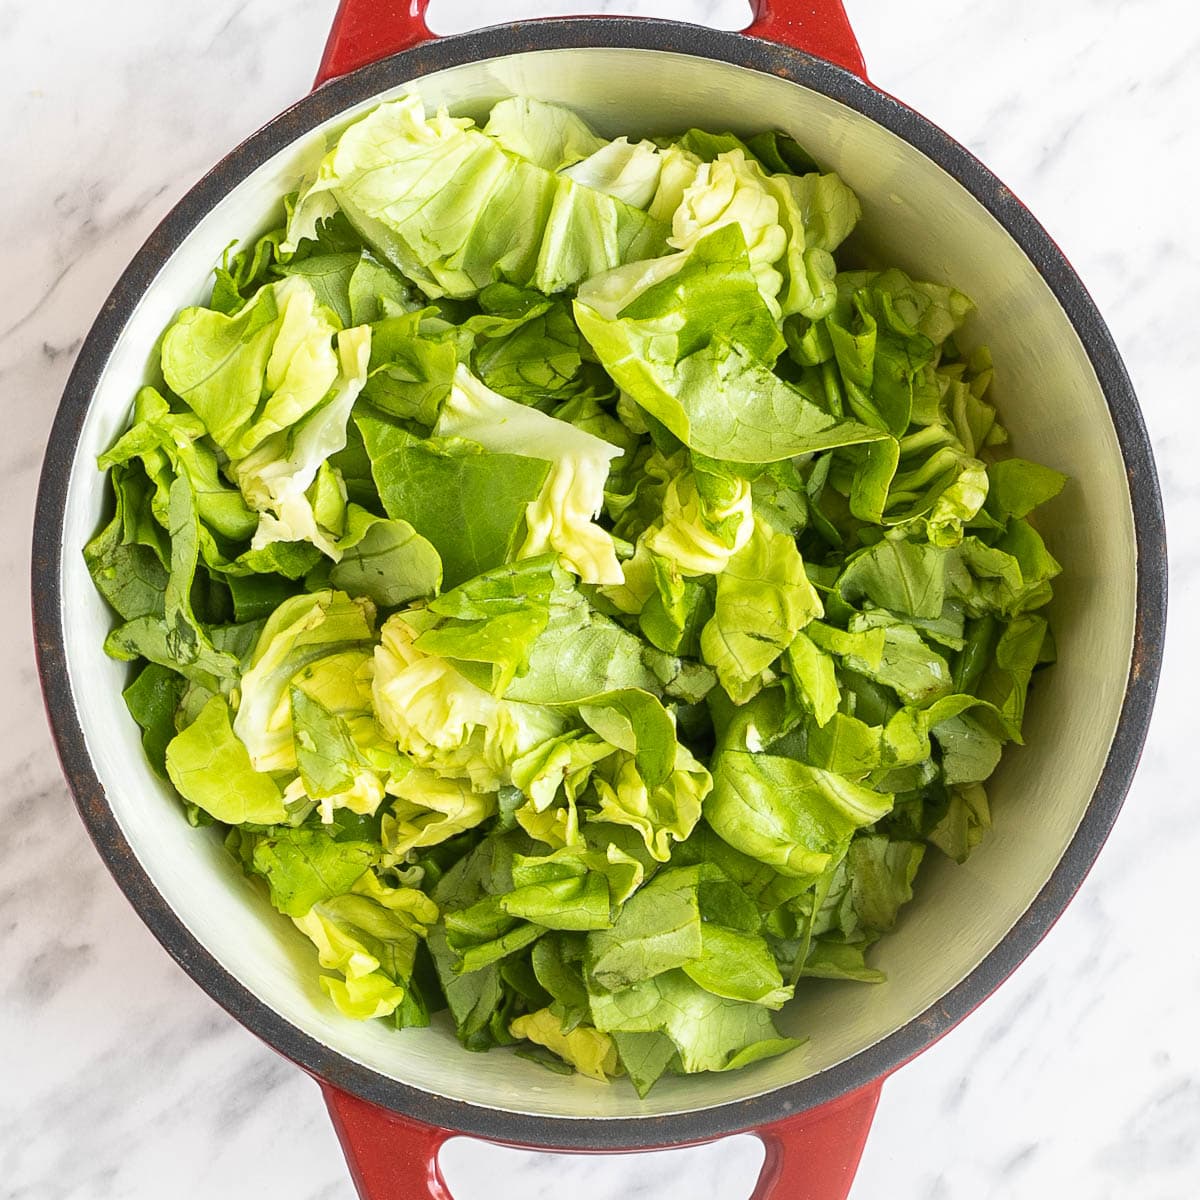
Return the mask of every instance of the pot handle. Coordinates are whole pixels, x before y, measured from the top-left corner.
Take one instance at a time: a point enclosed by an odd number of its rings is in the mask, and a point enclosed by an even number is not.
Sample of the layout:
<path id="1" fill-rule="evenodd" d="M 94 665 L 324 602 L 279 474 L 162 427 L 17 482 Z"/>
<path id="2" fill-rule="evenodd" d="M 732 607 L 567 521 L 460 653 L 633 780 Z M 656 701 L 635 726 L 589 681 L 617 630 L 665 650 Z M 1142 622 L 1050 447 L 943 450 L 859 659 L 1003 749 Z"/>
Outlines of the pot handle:
<path id="1" fill-rule="evenodd" d="M 847 1200 L 862 1155 L 880 1097 L 883 1080 L 879 1079 L 824 1105 L 753 1131 L 764 1143 L 766 1155 L 756 1188 L 750 1200 Z"/>
<path id="2" fill-rule="evenodd" d="M 826 60 L 866 79 L 866 68 L 862 53 L 841 0 L 752 0 L 754 19 L 743 33 L 796 49 Z"/>
<path id="3" fill-rule="evenodd" d="M 438 1157 L 441 1147 L 452 1135 L 449 1131 L 423 1123 L 370 1103 L 318 1080 L 360 1200 L 453 1200 L 441 1172 Z"/>
<path id="4" fill-rule="evenodd" d="M 751 1131 L 763 1141 L 767 1153 L 751 1200 L 846 1200 L 860 1159 L 879 1098 L 882 1081 L 877 1081 L 818 1108 Z M 438 1154 L 452 1133 L 385 1109 L 321 1082 L 327 1106 L 361 1200 L 454 1200 L 439 1167 Z"/>
<path id="5" fill-rule="evenodd" d="M 340 0 L 314 86 L 385 57 L 436 39 L 424 20 L 430 0 Z M 827 60 L 865 79 L 865 64 L 841 0 L 752 0 L 753 19 L 744 34 L 783 44 Z"/>

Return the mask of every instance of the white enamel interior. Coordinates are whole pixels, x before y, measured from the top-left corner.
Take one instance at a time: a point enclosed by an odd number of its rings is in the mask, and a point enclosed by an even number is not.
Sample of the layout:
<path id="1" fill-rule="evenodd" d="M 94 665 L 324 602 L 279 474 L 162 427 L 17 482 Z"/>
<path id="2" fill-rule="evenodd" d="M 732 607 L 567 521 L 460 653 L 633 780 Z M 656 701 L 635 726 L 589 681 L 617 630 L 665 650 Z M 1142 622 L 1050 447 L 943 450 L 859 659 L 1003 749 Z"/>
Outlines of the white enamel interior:
<path id="1" fill-rule="evenodd" d="M 890 977 L 880 986 L 821 984 L 807 988 L 780 1020 L 788 1032 L 811 1036 L 810 1048 L 730 1075 L 664 1080 L 643 1103 L 630 1088 L 561 1077 L 507 1053 L 467 1054 L 446 1026 L 397 1034 L 379 1022 L 360 1024 L 340 1018 L 315 986 L 315 960 L 306 943 L 242 876 L 217 840 L 187 827 L 177 807 L 145 766 L 134 726 L 117 698 L 127 676 L 100 651 L 111 617 L 90 582 L 79 550 L 93 533 L 102 507 L 101 477 L 92 464 L 123 426 L 160 334 L 180 307 L 203 300 L 223 246 L 269 227 L 281 195 L 295 187 L 342 119 L 278 153 L 206 215 L 147 290 L 107 366 L 87 419 L 70 487 L 62 563 L 68 662 L 89 751 L 124 833 L 156 886 L 201 944 L 256 996 L 308 1035 L 347 1056 L 408 1084 L 480 1105 L 553 1116 L 627 1117 L 691 1110 L 755 1095 L 829 1068 L 896 1030 L 952 989 L 997 945 L 1047 881 L 1089 803 L 1116 726 L 1130 657 L 1134 612 L 1135 549 L 1129 494 L 1116 439 L 1095 374 L 1069 321 L 1038 273 L 1000 225 L 951 177 L 895 135 L 826 97 L 774 76 L 677 54 L 624 49 L 578 49 L 529 53 L 450 69 L 419 82 L 425 100 L 478 116 L 496 99 L 514 93 L 570 104 L 607 134 L 672 132 L 694 125 L 747 132 L 774 125 L 792 134 L 855 189 L 864 204 L 864 243 L 918 276 L 952 282 L 975 298 L 980 309 L 969 334 L 991 346 L 997 366 L 994 396 L 1018 450 L 1069 473 L 1073 482 L 1041 522 L 1049 544 L 1064 566 L 1054 613 L 1061 662 L 1035 687 L 1028 718 L 1028 749 L 1009 749 L 991 788 L 996 830 L 964 867 L 931 853 L 914 902 L 873 959 Z"/>

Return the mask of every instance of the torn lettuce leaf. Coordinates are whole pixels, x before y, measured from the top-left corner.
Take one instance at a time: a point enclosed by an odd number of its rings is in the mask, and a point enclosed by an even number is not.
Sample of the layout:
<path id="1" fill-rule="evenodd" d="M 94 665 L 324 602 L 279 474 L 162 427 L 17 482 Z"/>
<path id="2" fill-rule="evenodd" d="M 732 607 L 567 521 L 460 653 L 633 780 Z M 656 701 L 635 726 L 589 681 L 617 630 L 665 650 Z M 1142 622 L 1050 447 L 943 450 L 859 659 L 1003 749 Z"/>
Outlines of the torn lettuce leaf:
<path id="1" fill-rule="evenodd" d="M 705 661 L 712 666 L 725 690 L 735 701 L 744 702 L 758 690 L 764 673 L 810 621 L 823 615 L 822 603 L 805 573 L 803 561 L 793 539 L 774 530 L 767 522 L 756 521 L 749 541 L 730 558 L 725 570 L 718 576 L 713 616 L 701 632 L 701 651 Z"/>
<path id="2" fill-rule="evenodd" d="M 340 560 L 329 570 L 329 582 L 336 588 L 355 596 L 366 597 L 382 608 L 392 608 L 417 598 L 436 595 L 442 585 L 442 560 L 433 545 L 404 520 L 379 517 L 351 504 L 347 509 L 346 532 L 337 545 Z"/>
<path id="3" fill-rule="evenodd" d="M 533 455 L 551 464 L 540 493 L 526 508 L 526 538 L 517 551 L 518 558 L 556 551 L 585 583 L 612 584 L 622 578 L 610 535 L 594 523 L 602 508 L 604 487 L 611 461 L 623 451 L 572 425 L 510 400 L 490 390 L 461 366 L 434 432 L 440 437 L 472 440 L 490 453 Z"/>
<path id="4" fill-rule="evenodd" d="M 272 543 L 307 541 L 335 560 L 342 556 L 336 540 L 345 532 L 345 498 L 340 480 L 332 473 L 321 474 L 329 458 L 345 447 L 351 409 L 366 380 L 370 353 L 370 329 L 366 325 L 336 334 L 338 371 L 328 396 L 319 407 L 294 426 L 259 443 L 253 451 L 231 464 L 231 474 L 250 506 L 262 514 L 250 548 L 257 551 Z M 330 491 L 327 499 L 322 494 L 322 484 Z"/>
<path id="5" fill-rule="evenodd" d="M 313 286 L 301 277 L 290 277 L 262 288 L 241 311 L 232 316 L 201 308 L 185 309 L 163 337 L 161 356 L 163 375 L 169 387 L 194 411 L 215 443 L 233 459 L 244 457 L 268 437 L 290 427 L 323 402 L 338 376 L 339 366 L 332 339 L 337 330 L 336 316 L 319 306 Z"/>
<path id="6" fill-rule="evenodd" d="M 469 297 L 500 280 L 550 293 L 561 291 L 601 271 L 661 249 L 665 230 L 639 209 L 506 149 L 504 143 L 521 148 L 508 133 L 495 138 L 466 118 L 452 118 L 442 111 L 429 117 L 416 94 L 382 104 L 344 131 L 297 202 L 282 249 L 292 250 L 335 210 L 343 212 L 367 243 L 430 296 Z M 561 159 L 571 138 L 583 132 L 558 125 L 563 145 L 541 157 L 547 162 Z"/>
<path id="7" fill-rule="evenodd" d="M 343 593 L 328 591 L 294 597 L 278 607 L 263 627 L 242 678 L 240 703 L 232 726 L 257 771 L 289 770 L 296 767 L 296 751 L 291 720 L 290 685 L 300 672 L 320 660 L 349 649 L 366 649 L 374 638 L 374 608 L 369 601 L 352 599 Z"/>
<path id="8" fill-rule="evenodd" d="M 731 846 L 774 867 L 783 875 L 816 878 L 842 857 L 855 831 L 874 822 L 890 813 L 893 796 L 873 791 L 836 774 L 790 759 L 741 751 L 726 751 L 719 756 L 713 778 L 713 794 L 704 811 L 709 824 Z"/>
<path id="9" fill-rule="evenodd" d="M 403 1000 L 412 974 L 418 944 L 438 918 L 437 906 L 417 888 L 394 888 L 382 883 L 373 872 L 367 872 L 347 892 L 316 903 L 303 915 L 292 920 L 316 947 L 320 965 L 331 973 L 320 977 L 322 987 L 343 1015 L 360 1021 L 390 1015 Z"/>
<path id="10" fill-rule="evenodd" d="M 562 173 L 593 190 L 618 199 L 635 208 L 647 209 L 658 191 L 662 167 L 659 149 L 651 141 L 630 142 L 629 138 L 621 137 L 600 147 L 586 158 L 562 169 Z"/>
<path id="11" fill-rule="evenodd" d="M 840 420 L 770 370 L 782 342 L 770 311 L 758 295 L 744 241 L 736 224 L 723 226 L 694 243 L 677 268 L 672 259 L 663 260 L 672 272 L 643 287 L 645 276 L 631 278 L 630 268 L 623 268 L 616 283 L 603 279 L 581 290 L 574 307 L 576 322 L 607 372 L 630 397 L 692 450 L 716 459 L 748 463 L 772 462 L 828 448 L 878 440 L 884 434 L 858 422 Z M 618 288 L 641 288 L 627 303 Z"/>
<path id="12" fill-rule="evenodd" d="M 257 771 L 245 746 L 235 735 L 227 702 L 222 696 L 213 696 L 205 705 L 195 720 L 172 739 L 165 749 L 166 771 L 171 781 L 184 799 L 202 809 L 216 819 L 229 824 L 250 823 L 268 825 L 285 820 L 287 815 L 281 791 L 271 775 Z"/>
<path id="13" fill-rule="evenodd" d="M 492 107 L 484 132 L 508 152 L 525 159 L 548 171 L 555 172 L 570 167 L 602 149 L 606 144 L 579 115 L 569 108 L 530 98 L 511 97 L 500 101 Z"/>
<path id="14" fill-rule="evenodd" d="M 382 417 L 365 412 L 355 417 L 371 462 L 371 470 L 384 510 L 394 519 L 405 521 L 434 547 L 441 559 L 445 585 L 453 587 L 508 561 L 526 538 L 526 510 L 539 496 L 552 468 L 547 461 L 524 454 L 487 453 L 479 443 L 462 439 L 422 438 Z"/>
<path id="15" fill-rule="evenodd" d="M 515 1037 L 527 1039 L 550 1050 L 572 1066 L 581 1074 L 605 1083 L 619 1072 L 619 1059 L 616 1047 L 611 1037 L 593 1028 L 579 1026 L 569 1031 L 565 1031 L 560 1020 L 548 1008 L 519 1017 L 510 1024 L 510 1031 Z"/>
<path id="16" fill-rule="evenodd" d="M 802 1041 L 780 1036 L 768 1010 L 761 1005 L 718 997 L 699 986 L 680 970 L 673 970 L 616 992 L 598 992 L 591 994 L 591 1014 L 596 1028 L 608 1033 L 657 1032 L 665 1034 L 675 1046 L 684 1072 L 732 1070 L 798 1047 Z"/>

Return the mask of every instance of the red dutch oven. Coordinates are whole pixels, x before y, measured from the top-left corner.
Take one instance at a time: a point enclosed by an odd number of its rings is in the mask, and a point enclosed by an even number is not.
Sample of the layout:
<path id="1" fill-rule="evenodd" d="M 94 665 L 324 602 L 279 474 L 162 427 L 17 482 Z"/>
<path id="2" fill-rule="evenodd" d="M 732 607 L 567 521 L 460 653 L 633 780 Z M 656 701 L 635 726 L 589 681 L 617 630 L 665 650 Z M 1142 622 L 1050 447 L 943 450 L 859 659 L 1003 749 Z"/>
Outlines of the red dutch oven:
<path id="1" fill-rule="evenodd" d="M 1150 447 L 1126 372 L 1089 295 L 1048 235 L 995 176 L 944 133 L 866 81 L 863 61 L 839 0 L 758 0 L 754 22 L 741 34 L 652 19 L 594 18 L 529 21 L 438 40 L 424 26 L 425 0 L 342 0 L 314 92 L 243 143 L 197 184 L 146 242 L 109 297 L 79 355 L 50 437 L 39 496 L 33 555 L 36 638 L 45 698 L 64 769 L 89 832 L 122 889 L 170 954 L 232 1015 L 320 1082 L 361 1196 L 376 1200 L 450 1200 L 436 1161 L 440 1145 L 457 1132 L 521 1147 L 590 1152 L 668 1148 L 750 1130 L 767 1146 L 756 1200 L 843 1200 L 851 1184 L 885 1076 L 944 1034 L 1001 983 L 1044 935 L 1081 883 L 1116 818 L 1140 754 L 1158 678 L 1165 618 L 1166 560 L 1162 510 Z M 1064 569 L 1053 611 L 1060 661 L 1036 685 L 1027 716 L 1028 747 L 1009 752 L 991 786 L 996 828 L 965 866 L 930 861 L 916 899 L 874 958 L 889 980 L 876 988 L 816 982 L 781 1015 L 785 1032 L 811 1036 L 810 1048 L 727 1075 L 665 1079 L 643 1102 L 628 1088 L 557 1076 L 507 1054 L 468 1055 L 445 1026 L 403 1033 L 342 1019 L 325 1003 L 288 921 L 275 919 L 215 840 L 189 828 L 145 764 L 133 725 L 115 702 L 124 674 L 100 649 L 110 618 L 90 584 L 80 551 L 100 518 L 104 497 L 94 458 L 122 428 L 160 331 L 183 305 L 197 303 L 225 244 L 269 228 L 281 195 L 295 187 L 340 127 L 384 98 L 409 90 L 476 117 L 509 93 L 569 104 L 610 136 L 702 128 L 750 133 L 770 126 L 790 133 L 855 189 L 865 208 L 857 251 L 961 287 L 980 305 L 970 336 L 991 346 L 997 365 L 995 398 L 1016 447 L 1070 474 L 1071 484 L 1041 525 Z"/>

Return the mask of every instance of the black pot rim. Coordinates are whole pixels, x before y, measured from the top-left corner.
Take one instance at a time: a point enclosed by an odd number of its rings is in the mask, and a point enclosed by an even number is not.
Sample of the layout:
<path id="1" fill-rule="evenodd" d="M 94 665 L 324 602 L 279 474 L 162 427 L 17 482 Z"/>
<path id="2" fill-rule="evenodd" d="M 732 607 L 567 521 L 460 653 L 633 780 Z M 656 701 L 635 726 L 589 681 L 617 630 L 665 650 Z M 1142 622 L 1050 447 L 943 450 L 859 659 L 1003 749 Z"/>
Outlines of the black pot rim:
<path id="1" fill-rule="evenodd" d="M 922 116 L 841 68 L 795 50 L 739 34 L 655 19 L 585 18 L 516 23 L 434 41 L 384 59 L 322 86 L 251 136 L 200 180 L 154 231 L 116 284 L 79 352 L 50 435 L 39 488 L 33 543 L 33 603 L 36 647 L 44 696 L 60 759 L 85 826 L 118 884 L 164 948 L 230 1014 L 313 1076 L 362 1098 L 448 1130 L 518 1145 L 574 1150 L 642 1149 L 695 1142 L 753 1129 L 817 1107 L 885 1075 L 936 1041 L 987 997 L 1031 952 L 1077 891 L 1109 833 L 1131 783 L 1146 735 L 1161 663 L 1165 624 L 1167 564 L 1163 513 L 1152 452 L 1130 380 L 1115 345 L 1087 291 L 1051 238 L 1019 201 L 970 153 Z M 1137 547 L 1137 610 L 1133 652 L 1121 718 L 1093 799 L 1059 864 L 1033 903 L 981 964 L 940 1000 L 886 1038 L 812 1077 L 742 1100 L 679 1113 L 635 1118 L 549 1118 L 466 1103 L 394 1081 L 317 1042 L 262 1002 L 225 970 L 184 925 L 153 885 L 122 833 L 87 751 L 67 672 L 61 606 L 61 555 L 68 486 L 85 415 L 105 365 L 133 309 L 161 267 L 204 215 L 253 169 L 315 126 L 397 84 L 461 64 L 530 51 L 596 47 L 656 50 L 715 60 L 787 79 L 826 95 L 905 139 L 962 184 L 1007 230 L 1046 281 L 1074 325 L 1104 390 L 1127 471 Z"/>

